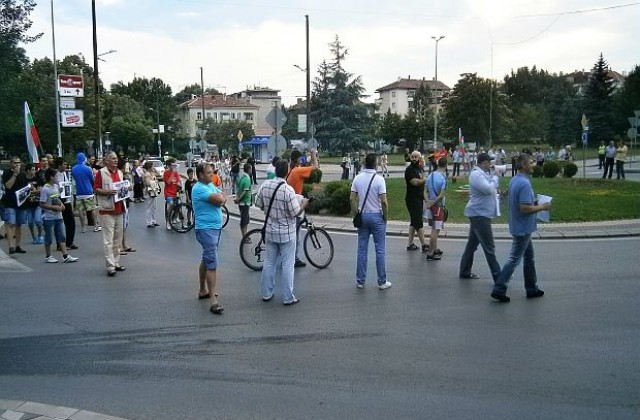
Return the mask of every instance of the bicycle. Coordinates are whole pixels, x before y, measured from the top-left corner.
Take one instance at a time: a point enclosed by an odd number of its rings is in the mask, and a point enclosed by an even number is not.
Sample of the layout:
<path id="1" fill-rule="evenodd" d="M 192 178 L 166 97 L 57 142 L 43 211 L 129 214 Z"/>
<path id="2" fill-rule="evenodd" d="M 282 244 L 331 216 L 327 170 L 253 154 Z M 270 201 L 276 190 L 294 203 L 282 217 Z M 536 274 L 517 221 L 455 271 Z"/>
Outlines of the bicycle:
<path id="1" fill-rule="evenodd" d="M 179 233 L 185 233 L 191 230 L 194 226 L 194 215 L 192 206 L 190 203 L 182 202 L 182 197 L 183 193 L 181 190 L 174 199 L 174 203 L 169 222 L 172 229 Z M 221 207 L 223 223 L 221 228 L 223 228 L 228 224 L 229 218 L 229 213 L 226 205 L 222 205 Z"/>
<path id="2" fill-rule="evenodd" d="M 333 242 L 328 232 L 323 228 L 315 226 L 305 213 L 305 217 L 299 222 L 298 226 L 306 229 L 307 231 L 303 240 L 303 247 L 305 255 L 310 264 L 319 269 L 324 269 L 331 263 L 334 253 L 334 247 Z M 244 235 L 240 243 L 239 251 L 242 262 L 249 268 L 255 271 L 261 271 L 263 266 L 266 249 L 261 228 L 257 228 L 249 231 Z"/>

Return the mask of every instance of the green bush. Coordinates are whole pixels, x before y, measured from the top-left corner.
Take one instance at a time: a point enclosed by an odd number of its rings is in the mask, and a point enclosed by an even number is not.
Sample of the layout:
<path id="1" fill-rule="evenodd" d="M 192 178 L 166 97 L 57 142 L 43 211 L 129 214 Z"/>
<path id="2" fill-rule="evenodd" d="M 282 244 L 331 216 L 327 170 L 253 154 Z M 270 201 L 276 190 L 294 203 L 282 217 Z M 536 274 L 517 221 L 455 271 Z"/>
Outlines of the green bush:
<path id="1" fill-rule="evenodd" d="M 542 169 L 545 178 L 556 178 L 560 171 L 560 165 L 555 161 L 546 161 L 543 166 Z"/>
<path id="2" fill-rule="evenodd" d="M 341 180 L 337 181 L 332 181 L 327 183 L 324 187 L 324 192 L 327 197 L 330 197 L 333 193 L 335 191 L 338 189 L 345 187 L 345 186 L 350 188 L 351 184 L 351 181 L 347 180 Z"/>
<path id="3" fill-rule="evenodd" d="M 532 177 L 537 178 L 539 178 L 543 176 L 543 168 L 537 165 L 533 167 Z"/>
<path id="4" fill-rule="evenodd" d="M 309 184 L 303 184 L 302 193 L 303 196 L 305 197 L 309 197 L 311 192 L 313 191 L 313 185 Z"/>
<path id="5" fill-rule="evenodd" d="M 303 183 L 306 184 L 311 184 L 320 183 L 322 178 L 323 172 L 319 169 L 313 169 L 311 173 L 309 178 L 305 179 L 304 179 Z"/>
<path id="6" fill-rule="evenodd" d="M 342 215 L 346 214 L 350 212 L 350 187 L 344 186 L 339 188 L 332 192 L 330 196 L 330 210 L 335 214 Z"/>
<path id="7" fill-rule="evenodd" d="M 563 176 L 567 178 L 571 178 L 577 174 L 578 168 L 576 164 L 572 162 L 566 162 L 563 167 Z"/>

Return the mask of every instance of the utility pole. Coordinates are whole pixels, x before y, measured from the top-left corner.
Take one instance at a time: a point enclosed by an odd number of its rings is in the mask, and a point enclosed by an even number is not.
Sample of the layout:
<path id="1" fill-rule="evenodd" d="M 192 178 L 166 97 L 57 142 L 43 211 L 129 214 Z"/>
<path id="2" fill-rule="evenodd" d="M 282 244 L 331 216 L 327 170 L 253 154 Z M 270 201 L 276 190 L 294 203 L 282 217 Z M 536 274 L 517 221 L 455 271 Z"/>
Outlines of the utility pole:
<path id="1" fill-rule="evenodd" d="M 94 71 L 93 75 L 94 89 L 94 95 L 96 118 L 96 135 L 99 146 L 99 152 L 102 157 L 102 152 L 103 154 L 101 127 L 101 115 L 100 102 L 99 81 L 98 60 L 97 45 L 96 15 L 95 0 L 92 0 L 92 13 L 93 35 L 93 39 Z"/>
<path id="2" fill-rule="evenodd" d="M 307 116 L 306 123 L 306 129 L 307 133 L 306 138 L 307 144 L 312 137 L 311 134 L 311 124 L 312 124 L 310 116 L 310 100 L 311 96 L 310 85 L 310 53 L 309 22 L 309 16 L 305 14 L 306 28 L 306 112 Z"/>
<path id="3" fill-rule="evenodd" d="M 435 84 L 434 88 L 435 98 L 435 102 L 434 125 L 434 131 L 433 148 L 436 149 L 437 145 L 437 138 L 438 116 L 438 95 L 437 91 L 438 85 L 438 73 L 437 75 L 438 67 L 438 42 L 446 36 L 442 35 L 438 37 L 434 36 L 430 37 L 435 40 Z"/>
<path id="4" fill-rule="evenodd" d="M 54 78 L 54 93 L 56 113 L 56 120 L 58 157 L 63 155 L 62 146 L 61 132 L 60 109 L 60 105 L 58 87 L 58 72 L 57 67 L 56 48 L 55 33 L 54 6 L 54 2 L 55 1 L 51 0 L 51 18 L 52 32 L 53 54 Z"/>

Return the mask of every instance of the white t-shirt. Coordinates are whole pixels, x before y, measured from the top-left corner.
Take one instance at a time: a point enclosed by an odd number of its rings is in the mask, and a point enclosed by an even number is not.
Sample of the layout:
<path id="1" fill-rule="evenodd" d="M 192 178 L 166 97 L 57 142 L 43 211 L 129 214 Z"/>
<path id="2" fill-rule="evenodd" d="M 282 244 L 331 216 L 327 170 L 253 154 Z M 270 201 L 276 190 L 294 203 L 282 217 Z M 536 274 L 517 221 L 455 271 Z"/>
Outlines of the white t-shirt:
<path id="1" fill-rule="evenodd" d="M 385 181 L 381 176 L 377 175 L 375 170 L 371 169 L 363 169 L 355 178 L 352 183 L 351 191 L 358 193 L 358 210 L 362 210 L 363 213 L 382 213 L 382 208 L 379 197 L 382 194 L 386 194 L 386 185 Z M 376 176 L 371 183 L 371 187 L 363 208 L 363 202 L 372 176 Z"/>

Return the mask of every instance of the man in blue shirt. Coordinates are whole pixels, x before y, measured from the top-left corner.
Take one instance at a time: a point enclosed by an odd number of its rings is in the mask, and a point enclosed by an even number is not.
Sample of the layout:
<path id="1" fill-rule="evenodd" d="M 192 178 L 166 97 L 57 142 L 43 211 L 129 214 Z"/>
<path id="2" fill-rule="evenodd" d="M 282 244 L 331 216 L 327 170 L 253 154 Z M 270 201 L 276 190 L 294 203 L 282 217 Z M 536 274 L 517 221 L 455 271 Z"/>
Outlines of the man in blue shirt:
<path id="1" fill-rule="evenodd" d="M 216 274 L 218 259 L 218 249 L 222 224 L 222 215 L 221 206 L 227 202 L 224 195 L 212 182 L 213 167 L 205 162 L 200 162 L 196 168 L 197 181 L 192 190 L 192 201 L 194 213 L 196 238 L 203 248 L 202 260 L 199 266 L 199 288 L 198 299 L 211 299 L 210 311 L 215 314 L 222 314 L 224 307 L 217 302 L 216 286 L 217 278 Z"/>
<path id="2" fill-rule="evenodd" d="M 495 283 L 500 272 L 500 266 L 496 259 L 494 241 L 492 232 L 491 221 L 497 214 L 497 202 L 496 195 L 498 191 L 498 175 L 488 173 L 492 165 L 490 156 L 486 153 L 480 153 L 477 158 L 477 165 L 469 175 L 469 199 L 464 212 L 465 216 L 469 217 L 470 225 L 469 238 L 460 262 L 459 277 L 465 279 L 476 279 L 480 277 L 471 271 L 473 264 L 474 254 L 480 244 L 482 248 Z"/>
<path id="3" fill-rule="evenodd" d="M 544 292 L 537 287 L 537 279 L 534 258 L 534 252 L 531 234 L 537 230 L 536 213 L 550 208 L 551 203 L 537 204 L 535 198 L 530 179 L 535 162 L 529 154 L 521 154 L 517 159 L 516 164 L 518 171 L 517 175 L 509 182 L 509 224 L 510 232 L 513 238 L 510 254 L 495 282 L 491 297 L 503 303 L 509 302 L 510 298 L 506 294 L 509 281 L 516 268 L 524 256 L 523 273 L 527 298 L 536 298 L 544 296 Z"/>

